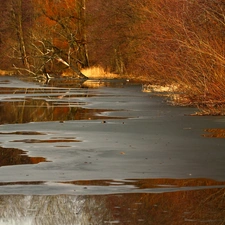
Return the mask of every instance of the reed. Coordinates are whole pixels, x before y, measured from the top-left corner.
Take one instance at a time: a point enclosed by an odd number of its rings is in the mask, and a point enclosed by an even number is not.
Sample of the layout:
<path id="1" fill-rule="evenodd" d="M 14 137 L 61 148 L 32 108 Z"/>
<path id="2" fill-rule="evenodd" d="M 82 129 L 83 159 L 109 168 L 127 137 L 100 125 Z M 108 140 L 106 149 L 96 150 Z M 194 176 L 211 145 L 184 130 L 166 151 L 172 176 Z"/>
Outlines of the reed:
<path id="1" fill-rule="evenodd" d="M 84 75 L 90 79 L 114 79 L 121 78 L 121 76 L 117 74 L 113 73 L 111 73 L 103 69 L 102 67 L 98 66 L 93 66 L 93 67 L 82 69 L 81 71 Z"/>

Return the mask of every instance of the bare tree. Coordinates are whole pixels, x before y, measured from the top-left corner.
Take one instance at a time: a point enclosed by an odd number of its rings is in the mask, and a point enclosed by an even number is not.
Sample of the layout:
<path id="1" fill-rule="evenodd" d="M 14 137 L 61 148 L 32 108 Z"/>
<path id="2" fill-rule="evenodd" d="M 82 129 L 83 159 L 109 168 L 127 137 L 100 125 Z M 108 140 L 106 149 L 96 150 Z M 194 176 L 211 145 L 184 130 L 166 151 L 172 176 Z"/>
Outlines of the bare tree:
<path id="1" fill-rule="evenodd" d="M 11 13 L 12 23 L 14 26 L 18 40 L 20 56 L 24 67 L 29 70 L 30 69 L 30 65 L 28 59 L 28 55 L 26 47 L 27 46 L 25 42 L 25 34 L 24 30 L 25 28 L 25 22 L 23 6 L 24 3 L 23 0 L 11 0 Z M 26 4 L 29 4 L 29 2 L 26 2 Z M 31 13 L 30 11 L 27 13 Z M 27 26 L 26 29 L 28 28 Z"/>
<path id="2" fill-rule="evenodd" d="M 41 15 L 39 18 L 40 21 L 44 22 L 44 26 L 37 26 L 35 33 L 33 36 L 34 40 L 32 43 L 33 47 L 42 55 L 43 62 L 42 67 L 47 70 L 54 71 L 60 73 L 64 68 L 69 68 L 76 73 L 79 77 L 84 78 L 86 77 L 80 72 L 80 69 L 89 66 L 88 58 L 86 38 L 85 29 L 85 1 L 76 1 L 66 0 L 59 4 L 53 5 L 48 2 L 39 1 L 39 8 Z M 40 36 L 40 29 L 44 30 Z"/>

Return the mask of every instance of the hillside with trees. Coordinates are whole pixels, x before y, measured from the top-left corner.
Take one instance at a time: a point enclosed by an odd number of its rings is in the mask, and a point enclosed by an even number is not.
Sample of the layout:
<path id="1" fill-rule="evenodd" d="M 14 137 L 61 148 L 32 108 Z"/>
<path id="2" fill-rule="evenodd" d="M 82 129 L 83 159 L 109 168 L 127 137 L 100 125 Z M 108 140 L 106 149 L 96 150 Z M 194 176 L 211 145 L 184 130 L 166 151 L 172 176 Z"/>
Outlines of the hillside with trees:
<path id="1" fill-rule="evenodd" d="M 122 77 L 130 77 L 161 85 L 175 84 L 183 97 L 181 104 L 194 104 L 204 109 L 204 114 L 225 114 L 224 106 L 225 102 L 225 5 L 224 0 L 198 0 L 194 1 L 184 0 L 135 0 L 131 1 L 125 0 L 86 0 L 37 0 L 12 0 L 6 1 L 0 0 L 1 17 L 0 22 L 0 70 L 14 71 L 18 74 L 36 75 L 46 73 L 59 75 L 68 70 L 75 76 L 83 77 L 81 72 L 83 68 L 98 66 L 109 72 L 118 74 Z"/>

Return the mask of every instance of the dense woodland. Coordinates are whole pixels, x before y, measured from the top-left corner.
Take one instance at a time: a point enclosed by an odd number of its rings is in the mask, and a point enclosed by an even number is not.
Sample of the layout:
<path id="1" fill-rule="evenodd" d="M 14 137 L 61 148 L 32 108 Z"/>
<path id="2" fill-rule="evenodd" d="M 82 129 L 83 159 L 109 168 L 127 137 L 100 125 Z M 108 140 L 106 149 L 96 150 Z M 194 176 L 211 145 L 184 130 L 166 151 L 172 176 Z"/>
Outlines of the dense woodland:
<path id="1" fill-rule="evenodd" d="M 225 5 L 224 0 L 125 0 L 42 0 L 0 0 L 0 18 L 0 69 L 33 76 L 43 73 L 60 74 L 69 69 L 75 74 L 82 76 L 81 69 L 93 66 L 101 66 L 107 71 L 119 74 L 123 77 L 128 75 L 136 78 L 159 84 L 177 84 L 184 95 L 187 102 L 197 103 L 200 107 L 206 107 L 211 114 L 224 113 L 225 93 Z"/>

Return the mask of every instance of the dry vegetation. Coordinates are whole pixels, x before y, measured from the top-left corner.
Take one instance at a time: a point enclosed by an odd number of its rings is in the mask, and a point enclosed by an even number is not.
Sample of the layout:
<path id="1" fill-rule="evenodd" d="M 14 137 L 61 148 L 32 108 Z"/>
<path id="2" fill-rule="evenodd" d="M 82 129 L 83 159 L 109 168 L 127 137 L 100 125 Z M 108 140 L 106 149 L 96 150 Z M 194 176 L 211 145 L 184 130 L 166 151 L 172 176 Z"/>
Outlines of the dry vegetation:
<path id="1" fill-rule="evenodd" d="M 198 0 L 194 1 L 184 0 L 122 0 L 91 0 L 87 1 L 81 0 L 65 0 L 61 1 L 55 0 L 39 1 L 29 0 L 19 0 L 5 1 L 1 0 L 0 10 L 1 14 L 0 27 L 0 63 L 2 71 L 6 70 L 10 71 L 14 70 L 18 73 L 35 76 L 39 73 L 47 73 L 68 76 L 68 68 L 72 69 L 72 76 L 82 77 L 81 71 L 90 78 L 129 78 L 143 81 L 162 86 L 173 85 L 178 86 L 180 97 L 174 96 L 174 102 L 188 105 L 192 104 L 200 108 L 202 114 L 225 115 L 225 31 L 225 7 L 224 0 Z"/>
<path id="2" fill-rule="evenodd" d="M 114 73 L 108 72 L 101 67 L 97 66 L 93 66 L 93 67 L 86 68 L 81 70 L 81 71 L 84 75 L 90 79 L 117 79 L 122 77 L 120 76 L 119 75 Z"/>
<path id="3" fill-rule="evenodd" d="M 190 105 L 194 105 L 200 108 L 202 114 L 213 114 L 211 115 L 225 114 L 225 79 L 224 75 L 225 69 L 225 35 L 224 31 L 225 25 L 225 5 L 223 0 L 214 0 L 210 1 L 204 0 L 191 1 L 165 0 L 130 1 L 126 0 L 121 2 L 117 0 L 110 5 L 102 0 L 97 0 L 97 7 L 89 3 L 92 21 L 89 34 L 90 46 L 90 62 L 99 64 L 115 73 L 122 74 L 130 74 L 137 79 L 142 80 L 151 84 L 165 86 L 171 85 L 179 86 L 178 95 L 173 96 L 174 104 Z"/>
<path id="4" fill-rule="evenodd" d="M 0 68 L 0 76 L 5 76 L 9 75 L 10 76 L 15 74 L 15 72 L 14 71 L 2 70 Z"/>

